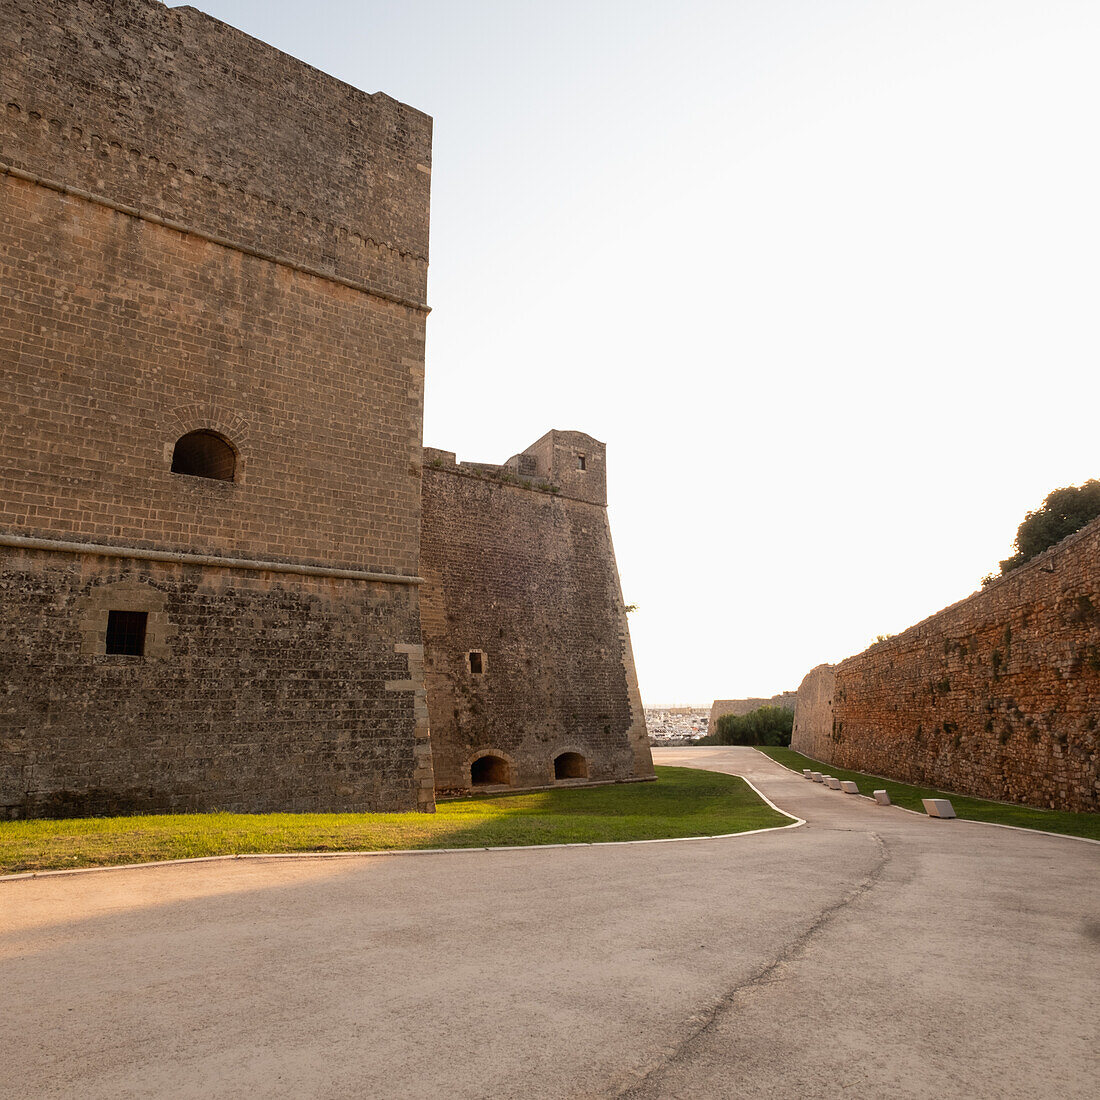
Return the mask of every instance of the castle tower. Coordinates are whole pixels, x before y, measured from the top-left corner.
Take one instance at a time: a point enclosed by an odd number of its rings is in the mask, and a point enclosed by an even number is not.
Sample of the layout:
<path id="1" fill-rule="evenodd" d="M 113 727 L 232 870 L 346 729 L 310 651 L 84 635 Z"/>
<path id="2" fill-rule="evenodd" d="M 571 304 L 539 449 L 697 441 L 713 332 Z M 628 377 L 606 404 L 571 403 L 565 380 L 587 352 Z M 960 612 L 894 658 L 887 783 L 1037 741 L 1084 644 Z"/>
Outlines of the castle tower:
<path id="1" fill-rule="evenodd" d="M 454 454 L 429 449 L 425 452 L 421 558 L 423 635 L 435 778 L 439 792 L 454 793 L 474 789 L 653 779 L 654 773 L 606 509 L 605 445 L 582 432 L 552 431 L 503 465 L 456 463 Z"/>
<path id="2" fill-rule="evenodd" d="M 139 0 L 0 0 L 0 289 L 0 683 L 0 815 L 48 815 L 152 809 L 319 810 L 430 809 L 434 798 L 421 660 L 417 577 L 431 119 L 383 94 L 365 94 L 192 9 Z"/>

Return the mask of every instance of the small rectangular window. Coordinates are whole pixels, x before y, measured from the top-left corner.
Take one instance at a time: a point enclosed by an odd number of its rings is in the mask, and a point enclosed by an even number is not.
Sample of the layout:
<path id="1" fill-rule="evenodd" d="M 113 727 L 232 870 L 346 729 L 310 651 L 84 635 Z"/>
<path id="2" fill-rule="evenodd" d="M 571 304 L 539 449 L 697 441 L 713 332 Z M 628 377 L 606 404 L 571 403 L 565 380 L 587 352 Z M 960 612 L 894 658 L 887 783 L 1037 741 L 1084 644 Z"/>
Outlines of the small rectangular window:
<path id="1" fill-rule="evenodd" d="M 469 656 L 470 670 L 472 674 L 479 675 L 483 673 L 483 664 L 482 653 L 479 651 L 470 651 Z"/>
<path id="2" fill-rule="evenodd" d="M 586 470 L 586 456 L 582 454 L 577 456 L 577 468 L 582 471 Z"/>
<path id="3" fill-rule="evenodd" d="M 106 637 L 106 653 L 139 656 L 144 656 L 148 612 L 109 610 Z"/>

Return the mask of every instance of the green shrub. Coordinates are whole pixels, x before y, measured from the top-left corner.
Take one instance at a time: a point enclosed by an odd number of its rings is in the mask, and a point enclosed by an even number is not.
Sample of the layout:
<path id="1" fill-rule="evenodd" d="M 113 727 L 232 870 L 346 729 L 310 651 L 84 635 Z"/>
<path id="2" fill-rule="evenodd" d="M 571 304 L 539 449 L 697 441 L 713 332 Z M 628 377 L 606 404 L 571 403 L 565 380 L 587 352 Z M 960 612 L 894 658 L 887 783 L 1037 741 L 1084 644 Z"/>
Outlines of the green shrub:
<path id="1" fill-rule="evenodd" d="M 724 745 L 739 745 L 790 746 L 793 728 L 794 712 L 788 708 L 766 706 L 744 715 L 724 715 L 717 720 L 716 729 L 697 743 L 701 744 Z"/>
<path id="2" fill-rule="evenodd" d="M 1028 512 L 1019 527 L 1015 542 L 1016 554 L 1000 562 L 1000 575 L 1008 573 L 1080 529 L 1100 516 L 1100 480 L 1092 479 L 1079 486 L 1072 486 L 1055 489 L 1045 498 L 1041 507 L 1035 511 Z M 988 574 L 982 581 L 983 587 L 995 579 L 994 574 Z"/>

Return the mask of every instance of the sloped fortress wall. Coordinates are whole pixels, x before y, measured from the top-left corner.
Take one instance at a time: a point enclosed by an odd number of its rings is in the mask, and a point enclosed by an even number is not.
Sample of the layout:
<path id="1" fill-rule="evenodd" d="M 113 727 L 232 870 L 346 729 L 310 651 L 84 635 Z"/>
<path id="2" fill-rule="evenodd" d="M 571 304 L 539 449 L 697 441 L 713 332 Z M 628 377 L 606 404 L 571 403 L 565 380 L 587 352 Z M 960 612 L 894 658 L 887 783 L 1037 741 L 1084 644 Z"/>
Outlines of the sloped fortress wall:
<path id="1" fill-rule="evenodd" d="M 792 747 L 829 763 L 975 795 L 1073 811 L 1100 810 L 1100 520 L 1096 522 L 963 601 L 837 665 L 831 714 L 821 701 L 822 669 L 814 670 L 800 688 Z"/>
<path id="2" fill-rule="evenodd" d="M 653 769 L 607 516 L 603 444 L 581 433 L 554 431 L 504 465 L 456 464 L 453 453 L 425 450 L 421 555 L 423 636 L 435 779 L 439 790 L 449 792 L 502 784 L 519 787 L 653 777 Z"/>
<path id="3" fill-rule="evenodd" d="M 828 756 L 818 754 L 830 752 L 832 745 L 831 738 L 833 718 L 833 704 L 835 689 L 835 665 L 823 664 L 812 669 L 801 682 L 795 700 L 795 716 L 792 733 L 791 748 L 815 759 L 832 762 Z"/>
<path id="4" fill-rule="evenodd" d="M 418 563 L 430 118 L 387 97 L 362 93 L 198 12 L 145 0 L 0 0 L 0 286 L 0 632 L 0 813 L 10 816 L 136 809 L 361 810 L 431 808 L 434 801 L 419 638 Z M 174 470 L 177 441 L 195 431 L 227 453 L 228 478 Z M 141 654 L 110 651 L 117 613 L 141 615 L 146 630 Z"/>

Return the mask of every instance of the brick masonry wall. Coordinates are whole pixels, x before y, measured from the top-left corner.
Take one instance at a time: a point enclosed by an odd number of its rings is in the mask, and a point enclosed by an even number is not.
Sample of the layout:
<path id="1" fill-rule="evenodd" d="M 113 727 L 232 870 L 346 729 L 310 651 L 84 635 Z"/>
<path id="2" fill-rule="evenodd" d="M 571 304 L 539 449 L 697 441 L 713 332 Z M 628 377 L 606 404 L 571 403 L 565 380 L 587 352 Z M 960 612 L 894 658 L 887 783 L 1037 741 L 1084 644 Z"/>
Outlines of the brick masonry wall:
<path id="1" fill-rule="evenodd" d="M 143 0 L 0 0 L 0 534 L 410 575 L 418 568 L 430 118 L 381 95 L 366 95 L 196 11 Z M 434 798 L 416 587 L 74 555 L 1 551 L 0 588 L 5 645 L 0 655 L 0 813 L 48 814 L 147 809 L 431 809 Z M 220 432 L 238 452 L 232 483 L 171 473 L 174 442 L 195 428 Z M 148 610 L 150 634 L 145 657 L 106 656 L 104 632 L 110 610 Z"/>
<path id="2" fill-rule="evenodd" d="M 0 551 L 0 789 L 0 816 L 60 816 L 147 811 L 366 811 L 422 808 L 432 802 L 427 723 L 416 721 L 417 692 L 409 677 L 420 653 L 416 588 L 34 552 Z M 104 654 L 102 632 L 108 607 L 150 611 L 150 631 L 145 658 Z"/>
<path id="3" fill-rule="evenodd" d="M 6 399 L 0 409 L 0 526 L 17 533 L 415 573 L 417 556 L 424 315 L 369 295 L 7 176 L 0 176 L 0 380 Z M 214 427 L 239 450 L 238 475 L 232 484 L 171 473 L 172 448 L 182 433 Z"/>
<path id="4" fill-rule="evenodd" d="M 431 143 L 431 118 L 380 93 L 368 95 L 194 9 L 167 6 L 153 0 L 0 0 L 0 107 L 7 113 L 0 139 L 0 161 L 265 251 L 283 254 L 399 296 L 423 300 L 426 281 Z"/>
<path id="5" fill-rule="evenodd" d="M 421 595 L 426 677 L 437 790 L 468 789 L 471 760 L 488 751 L 510 762 L 513 785 L 523 787 L 554 783 L 554 757 L 568 750 L 585 756 L 591 781 L 653 776 L 652 763 L 605 507 L 505 481 L 455 466 L 452 455 L 428 450 L 424 468 L 421 570 L 426 582 Z M 468 658 L 470 651 L 483 653 L 484 673 L 473 674 Z"/>
<path id="6" fill-rule="evenodd" d="M 832 716 L 819 706 L 812 721 L 803 719 L 803 698 L 800 690 L 797 749 L 826 762 L 974 795 L 1059 809 L 1095 811 L 1100 808 L 1100 520 L 1025 565 L 944 611 L 836 666 Z"/>

